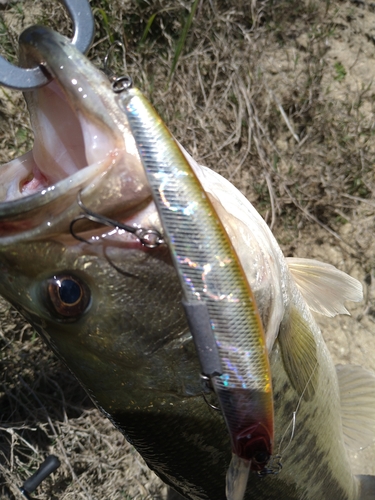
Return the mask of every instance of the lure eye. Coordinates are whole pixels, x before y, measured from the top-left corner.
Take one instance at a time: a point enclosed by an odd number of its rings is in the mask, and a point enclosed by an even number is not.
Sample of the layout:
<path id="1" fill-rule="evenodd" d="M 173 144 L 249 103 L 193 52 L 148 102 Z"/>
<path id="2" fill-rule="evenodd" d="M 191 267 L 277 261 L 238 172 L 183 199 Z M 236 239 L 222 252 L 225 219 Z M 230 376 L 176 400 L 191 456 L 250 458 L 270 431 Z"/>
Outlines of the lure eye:
<path id="1" fill-rule="evenodd" d="M 66 275 L 59 276 L 55 276 L 48 280 L 47 290 L 52 307 L 59 316 L 63 318 L 72 320 L 77 319 L 84 313 L 88 306 L 90 301 L 90 291 L 86 284 L 76 276 Z"/>
<path id="2" fill-rule="evenodd" d="M 253 461 L 259 466 L 266 465 L 268 462 L 270 458 L 270 454 L 266 451 L 258 451 L 260 452 L 256 452 L 253 456 Z"/>

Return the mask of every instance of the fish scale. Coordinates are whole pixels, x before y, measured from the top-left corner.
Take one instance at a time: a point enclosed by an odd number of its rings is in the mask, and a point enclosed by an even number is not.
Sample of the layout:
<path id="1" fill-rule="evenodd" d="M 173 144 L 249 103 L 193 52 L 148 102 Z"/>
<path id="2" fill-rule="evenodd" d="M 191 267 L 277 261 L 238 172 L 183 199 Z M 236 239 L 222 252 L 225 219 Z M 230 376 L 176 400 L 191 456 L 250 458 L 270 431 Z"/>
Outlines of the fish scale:
<path id="1" fill-rule="evenodd" d="M 134 137 L 150 184 L 185 297 L 188 303 L 204 302 L 208 310 L 211 327 L 215 337 L 223 370 L 221 375 L 212 377 L 212 382 L 231 435 L 233 452 L 241 458 L 251 462 L 260 445 L 250 444 L 260 436 L 267 441 L 267 448 L 271 453 L 273 436 L 273 409 L 271 379 L 263 329 L 254 298 L 236 254 L 216 213 L 193 171 L 170 133 L 151 105 L 139 90 L 133 88 L 125 91 L 120 101 L 127 117 Z"/>

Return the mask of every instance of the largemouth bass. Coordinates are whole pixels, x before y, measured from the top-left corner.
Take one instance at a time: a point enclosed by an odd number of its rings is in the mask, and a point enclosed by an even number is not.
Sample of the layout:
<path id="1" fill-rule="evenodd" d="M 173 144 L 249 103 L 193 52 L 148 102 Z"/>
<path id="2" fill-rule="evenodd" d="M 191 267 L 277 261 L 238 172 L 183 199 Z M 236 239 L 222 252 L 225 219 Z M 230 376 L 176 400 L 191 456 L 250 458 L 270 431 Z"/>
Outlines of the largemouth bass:
<path id="1" fill-rule="evenodd" d="M 107 415 L 144 457 L 150 468 L 185 498 L 225 500 L 225 475 L 231 459 L 229 435 L 222 415 L 208 406 L 217 404 L 215 393 L 202 392 L 199 363 L 181 303 L 182 292 L 167 245 L 145 245 L 138 236 L 151 229 L 162 235 L 162 228 L 131 129 L 120 104 L 121 95 L 114 93 L 106 77 L 64 39 L 45 28 L 30 28 L 21 37 L 21 58 L 25 67 L 42 63 L 54 79 L 49 85 L 26 94 L 35 138 L 33 152 L 2 166 L 0 195 L 0 293 L 26 317 L 77 377 L 100 409 Z M 309 308 L 330 315 L 345 312 L 344 300 L 361 300 L 361 287 L 355 280 L 326 264 L 302 259 L 286 261 L 269 228 L 249 202 L 230 183 L 217 174 L 199 165 L 181 148 L 208 195 L 238 255 L 257 302 L 265 333 L 270 359 L 274 395 L 276 456 L 265 478 L 251 472 L 247 484 L 246 499 L 365 500 L 375 499 L 375 479 L 371 476 L 353 476 L 345 447 L 371 441 L 374 436 L 374 376 L 358 367 L 342 367 L 336 370 Z M 118 221 L 112 229 L 95 223 L 101 221 Z M 104 218 L 85 217 L 85 207 Z"/>

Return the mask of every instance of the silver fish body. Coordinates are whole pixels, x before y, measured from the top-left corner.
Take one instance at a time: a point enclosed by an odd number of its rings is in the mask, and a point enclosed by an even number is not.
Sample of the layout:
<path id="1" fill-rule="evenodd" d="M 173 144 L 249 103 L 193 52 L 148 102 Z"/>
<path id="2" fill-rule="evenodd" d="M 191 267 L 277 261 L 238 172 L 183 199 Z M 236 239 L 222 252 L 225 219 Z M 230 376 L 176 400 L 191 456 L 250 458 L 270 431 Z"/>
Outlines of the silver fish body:
<path id="1" fill-rule="evenodd" d="M 199 365 L 181 304 L 181 288 L 166 245 L 148 250 L 132 233 L 100 227 L 84 220 L 78 222 L 74 230 L 88 242 L 77 240 L 69 229 L 71 223 L 82 211 L 77 202 L 78 192 L 85 205 L 94 211 L 129 225 L 162 230 L 130 129 L 110 85 L 84 57 L 46 28 L 32 28 L 21 39 L 24 64 L 39 60 L 41 50 L 48 71 L 56 78 L 47 88 L 37 90 L 28 97 L 36 138 L 33 154 L 4 166 L 0 210 L 0 293 L 22 313 L 74 373 L 96 403 L 144 457 L 150 468 L 185 498 L 225 500 L 225 477 L 230 461 L 230 440 L 222 415 L 211 409 L 207 403 L 217 403 L 213 393 L 202 394 Z M 375 497 L 374 479 L 370 477 L 357 478 L 352 473 L 344 442 L 339 379 L 321 334 L 278 246 L 267 226 L 256 211 L 232 185 L 213 172 L 198 165 L 184 153 L 210 198 L 237 252 L 255 295 L 269 346 L 275 410 L 275 452 L 281 454 L 282 470 L 262 478 L 255 474 L 250 474 L 245 498 L 255 500 L 367 500 Z M 40 117 L 55 102 L 64 108 L 79 135 L 73 148 L 68 139 L 61 147 L 70 167 L 64 171 L 64 154 L 60 162 L 50 147 L 61 140 L 62 128 L 47 133 Z M 354 290 L 356 284 L 324 266 L 326 272 Z M 319 270 L 319 264 L 312 264 L 313 271 Z M 52 157 L 52 167 L 44 160 Z M 361 294 L 356 290 L 349 298 Z"/>

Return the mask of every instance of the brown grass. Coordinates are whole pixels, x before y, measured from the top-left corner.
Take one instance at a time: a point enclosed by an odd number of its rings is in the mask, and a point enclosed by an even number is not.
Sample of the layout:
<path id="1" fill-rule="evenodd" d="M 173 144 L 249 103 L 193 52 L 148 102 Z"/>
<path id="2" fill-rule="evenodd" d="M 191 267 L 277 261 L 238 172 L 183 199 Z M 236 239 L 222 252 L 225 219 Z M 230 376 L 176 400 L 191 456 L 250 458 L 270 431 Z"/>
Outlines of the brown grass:
<path id="1" fill-rule="evenodd" d="M 271 226 L 287 255 L 320 256 L 361 278 L 366 287 L 366 301 L 355 318 L 374 328 L 374 233 L 375 183 L 373 163 L 374 145 L 374 66 L 373 62 L 375 13 L 366 8 L 348 1 L 272 0 L 201 0 L 174 72 L 169 80 L 177 44 L 193 2 L 178 0 L 131 1 L 119 0 L 93 0 L 91 4 L 96 15 L 97 35 L 89 56 L 99 66 L 112 41 L 119 40 L 125 43 L 127 71 L 153 102 L 172 131 L 197 160 L 220 172 L 245 193 Z M 63 463 L 60 469 L 37 490 L 39 499 L 102 498 L 158 498 L 166 492 L 121 435 L 96 411 L 72 377 L 12 309 L 1 304 L 0 355 L 0 498 L 21 498 L 17 489 L 50 452 L 58 455 Z M 0 44 L 8 58 L 14 57 L 19 31 L 33 23 L 43 23 L 69 34 L 69 24 L 58 2 L 45 1 L 41 9 L 31 0 L 0 7 L 4 22 L 0 30 Z M 4 162 L 28 150 L 31 145 L 31 133 L 21 93 L 0 88 L 0 157 Z M 115 52 L 111 63 L 117 75 L 124 72 L 121 52 Z M 328 247 L 336 249 L 331 259 L 323 250 Z"/>

